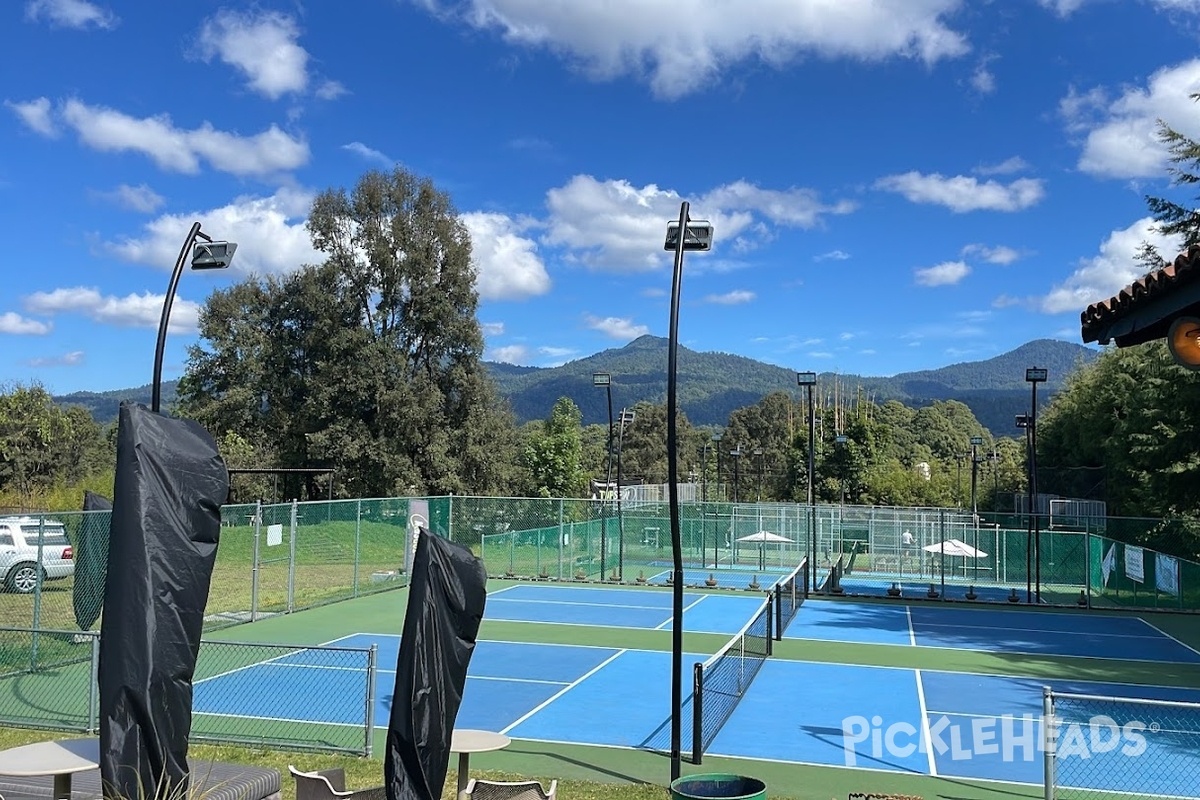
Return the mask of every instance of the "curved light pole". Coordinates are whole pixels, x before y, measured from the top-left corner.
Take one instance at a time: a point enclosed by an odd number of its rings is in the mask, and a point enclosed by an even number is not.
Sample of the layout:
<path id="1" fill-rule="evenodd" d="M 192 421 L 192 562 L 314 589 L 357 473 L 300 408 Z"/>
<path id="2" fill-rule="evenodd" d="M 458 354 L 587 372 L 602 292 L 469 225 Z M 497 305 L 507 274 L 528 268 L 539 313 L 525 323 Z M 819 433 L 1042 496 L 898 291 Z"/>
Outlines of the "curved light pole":
<path id="1" fill-rule="evenodd" d="M 613 417 L 611 387 L 611 375 L 607 372 L 594 372 L 593 377 L 593 387 L 605 387 L 607 395 L 608 425 L 608 433 L 606 439 L 606 479 L 604 489 L 601 495 L 601 510 L 602 532 L 600 544 L 600 578 L 602 582 L 607 579 L 606 566 L 607 512 L 607 502 L 605 496 L 611 485 L 613 461 Z"/>
<path id="2" fill-rule="evenodd" d="M 667 392 L 667 410 L 668 485 L 674 570 L 673 575 L 672 723 L 671 728 L 671 780 L 677 780 L 681 770 L 681 747 L 683 616 L 683 571 L 679 513 L 676 415 L 677 411 L 677 361 L 679 303 L 681 288 L 684 251 L 705 251 L 711 249 L 712 229 L 708 222 L 698 221 L 692 225 L 689 213 L 689 203 L 685 201 L 681 205 L 678 222 L 668 225 L 664 249 L 674 252 L 674 264 L 669 329 Z M 698 754 L 698 743 L 693 743 L 693 762 Z"/>
<path id="3" fill-rule="evenodd" d="M 180 251 L 173 269 L 160 318 L 153 369 L 151 411 L 159 413 L 161 403 L 161 383 L 162 365 L 169 322 L 170 312 L 188 252 L 193 249 L 191 265 L 192 270 L 224 269 L 229 266 L 237 247 L 236 243 L 223 241 L 214 241 L 201 231 L 201 222 L 194 222 Z M 205 244 L 196 244 L 197 238 L 203 239 Z"/>

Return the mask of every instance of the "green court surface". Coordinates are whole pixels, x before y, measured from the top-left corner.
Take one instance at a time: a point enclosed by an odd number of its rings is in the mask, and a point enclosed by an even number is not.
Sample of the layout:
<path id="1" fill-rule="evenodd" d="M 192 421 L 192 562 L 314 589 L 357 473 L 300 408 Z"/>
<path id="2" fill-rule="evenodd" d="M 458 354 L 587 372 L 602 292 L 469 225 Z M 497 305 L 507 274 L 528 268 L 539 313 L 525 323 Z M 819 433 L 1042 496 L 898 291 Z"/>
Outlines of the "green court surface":
<path id="1" fill-rule="evenodd" d="M 1089 658 L 827 640 L 787 637 L 775 643 L 771 659 L 862 666 L 897 667 L 921 670 L 1169 687 L 1200 687 L 1200 664 L 1142 662 L 1115 658 Z M 1010 800 L 1043 797 L 1041 786 L 832 766 L 815 766 L 712 755 L 699 766 L 684 763 L 684 773 L 729 771 L 754 776 L 766 781 L 770 798 L 844 798 L 851 793 L 905 794 L 950 800 Z M 272 661 L 270 645 L 320 645 L 355 635 L 399 636 L 408 593 L 400 589 L 206 633 L 206 645 L 214 655 L 200 665 L 198 678 L 235 672 L 246 663 Z M 548 775 L 606 782 L 668 784 L 670 758 L 651 750 L 521 739 L 518 733 L 509 749 L 473 757 L 472 766 L 519 774 Z M 667 653 L 672 649 L 671 626 L 656 629 L 535 621 L 501 621 L 484 616 L 480 641 L 582 646 Z M 86 689 L 88 664 L 82 661 L 40 674 L 0 679 L 0 710 L 24 704 L 32 723 L 40 715 L 86 716 L 89 697 Z M 1200 649 L 1200 618 L 1191 615 L 1139 614 L 1155 627 L 1187 646 Z M 588 707 L 577 720 L 580 727 L 603 727 L 636 712 L 636 692 Z M 685 676 L 698 655 L 715 653 L 730 640 L 728 633 L 692 633 L 684 628 Z M 206 722 L 214 736 L 223 733 L 234 739 L 254 740 L 254 725 L 277 724 L 228 716 Z M 491 606 L 499 613 L 502 597 L 516 586 L 524 592 L 535 583 L 490 579 Z M 353 748 L 362 728 L 348 732 L 334 727 L 328 733 L 333 748 Z M 804 701 L 778 710 L 780 725 L 805 723 Z M 374 758 L 384 752 L 387 719 L 376 719 L 373 737 Z M 792 625 L 800 626 L 814 603 L 839 604 L 845 600 L 808 600 Z M 259 648 L 229 650 L 223 657 L 220 642 L 255 643 Z M 647 592 L 646 587 L 603 587 L 604 592 Z M 644 675 L 643 680 L 669 683 L 667 673 Z M 873 687 L 852 687 L 853 693 L 870 696 Z M 989 607 L 987 615 L 1004 614 L 1005 608 Z M 893 604 L 880 599 L 876 606 L 895 609 Z M 394 670 L 395 664 L 379 663 L 380 670 Z M 1120 617 L 1123 612 L 1104 611 L 1107 616 Z M 685 716 L 682 727 L 687 731 L 691 719 Z"/>

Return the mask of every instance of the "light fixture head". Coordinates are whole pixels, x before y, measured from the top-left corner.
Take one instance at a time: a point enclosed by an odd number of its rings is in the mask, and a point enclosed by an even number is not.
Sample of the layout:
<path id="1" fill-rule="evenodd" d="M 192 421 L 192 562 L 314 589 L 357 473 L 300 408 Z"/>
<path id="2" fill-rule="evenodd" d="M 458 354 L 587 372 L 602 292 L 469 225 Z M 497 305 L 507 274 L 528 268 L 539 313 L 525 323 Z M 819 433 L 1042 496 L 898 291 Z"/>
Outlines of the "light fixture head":
<path id="1" fill-rule="evenodd" d="M 983 438 L 980 436 L 972 436 L 970 439 L 970 444 L 973 446 L 981 446 L 983 443 Z"/>
<path id="2" fill-rule="evenodd" d="M 595 372 L 593 375 L 593 385 L 599 387 L 608 387 L 611 383 L 611 375 L 607 372 Z"/>
<path id="3" fill-rule="evenodd" d="M 195 244 L 191 264 L 191 269 L 198 270 L 225 269 L 230 265 L 237 247 L 237 243 L 224 241 L 199 242 Z"/>
<path id="4" fill-rule="evenodd" d="M 686 224 L 686 234 L 683 241 L 683 251 L 706 251 L 711 249 L 713 229 L 709 221 L 699 220 L 689 220 Z M 669 222 L 665 241 L 664 249 L 668 251 L 674 251 L 678 248 L 680 227 L 678 221 Z"/>
<path id="5" fill-rule="evenodd" d="M 1178 318 L 1171 324 L 1167 338 L 1169 351 L 1176 363 L 1190 369 L 1200 369 L 1200 318 L 1188 316 Z"/>
<path id="6" fill-rule="evenodd" d="M 1027 368 L 1025 380 L 1032 383 L 1046 382 L 1048 378 L 1048 370 L 1044 368 Z"/>
<path id="7" fill-rule="evenodd" d="M 848 437 L 845 435 L 839 435 L 835 437 L 835 443 L 840 444 L 844 444 L 848 442 Z"/>
<path id="8" fill-rule="evenodd" d="M 1031 427 L 1031 417 L 1027 414 L 1016 415 L 1015 422 L 1017 428 L 1027 428 Z"/>
<path id="9" fill-rule="evenodd" d="M 817 374 L 814 372 L 797 372 L 797 384 L 801 386 L 812 386 L 816 384 L 817 380 Z"/>

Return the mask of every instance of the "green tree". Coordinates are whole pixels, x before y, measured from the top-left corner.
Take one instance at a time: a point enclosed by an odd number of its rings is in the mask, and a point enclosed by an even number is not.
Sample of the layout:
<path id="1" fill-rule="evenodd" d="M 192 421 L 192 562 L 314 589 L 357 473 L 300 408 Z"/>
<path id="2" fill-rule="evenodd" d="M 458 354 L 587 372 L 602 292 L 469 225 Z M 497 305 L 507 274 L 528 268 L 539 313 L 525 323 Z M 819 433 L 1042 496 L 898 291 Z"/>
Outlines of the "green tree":
<path id="1" fill-rule="evenodd" d="M 563 397 L 558 400 L 543 424 L 530 431 L 522 455 L 522 464 L 527 472 L 529 484 L 526 493 L 531 496 L 576 498 L 587 496 L 587 477 L 582 465 L 582 414 L 571 398 Z"/>
<path id="2" fill-rule="evenodd" d="M 1200 243 L 1200 210 L 1167 198 L 1148 195 L 1145 199 L 1158 230 L 1162 235 L 1180 237 L 1184 248 Z M 1159 119 L 1157 137 L 1168 148 L 1171 167 L 1167 170 L 1172 178 L 1172 186 L 1190 186 L 1200 183 L 1200 143 L 1174 129 L 1169 123 Z M 1151 243 L 1142 243 L 1138 258 L 1148 270 L 1157 270 L 1164 266 L 1164 258 Z M 1188 96 L 1194 101 L 1200 100 L 1200 93 L 1193 93 Z"/>
<path id="3" fill-rule="evenodd" d="M 182 409 L 220 437 L 230 430 L 287 467 L 331 466 L 338 471 L 337 493 L 360 497 L 399 494 L 501 494 L 515 480 L 516 438 L 511 415 L 498 397 L 481 361 L 483 341 L 476 315 L 478 301 L 469 237 L 447 195 L 427 181 L 398 168 L 392 173 L 368 172 L 350 193 L 334 188 L 317 196 L 307 223 L 314 247 L 326 257 L 321 265 L 304 266 L 285 278 L 250 279 L 210 298 L 200 316 L 202 344 L 190 350 L 188 368 L 178 390 Z"/>

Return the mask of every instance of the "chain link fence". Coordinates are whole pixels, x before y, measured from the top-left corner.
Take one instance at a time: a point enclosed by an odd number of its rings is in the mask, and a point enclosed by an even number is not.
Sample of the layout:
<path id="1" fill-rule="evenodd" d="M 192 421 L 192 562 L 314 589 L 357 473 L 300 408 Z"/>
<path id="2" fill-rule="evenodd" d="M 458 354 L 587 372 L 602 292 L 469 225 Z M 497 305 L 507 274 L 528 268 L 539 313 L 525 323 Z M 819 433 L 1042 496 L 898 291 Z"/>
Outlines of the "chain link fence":
<path id="1" fill-rule="evenodd" d="M 202 639 L 193 682 L 192 741 L 243 744 L 370 755 L 375 722 L 377 657 L 376 647 L 362 648 L 244 643 Z M 91 632 L 0 628 L 0 724 L 93 733 L 99 729 L 98 667 L 100 634 Z"/>
<path id="2" fill-rule="evenodd" d="M 1054 692 L 1044 688 L 1045 749 L 1045 796 L 1047 800 L 1108 800 L 1114 797 L 1194 798 L 1200 775 L 1200 704 L 1127 697 L 1109 697 Z"/>

